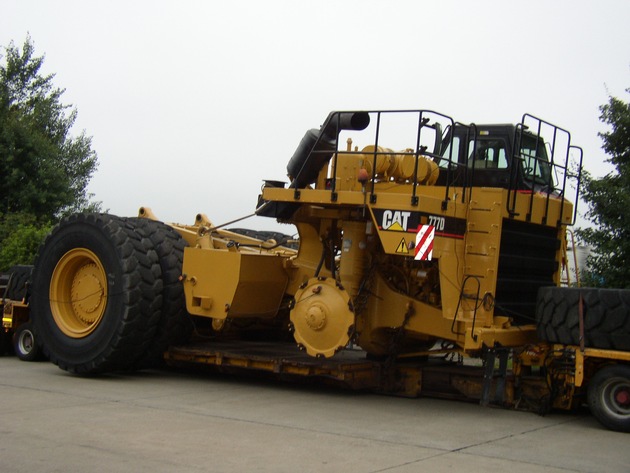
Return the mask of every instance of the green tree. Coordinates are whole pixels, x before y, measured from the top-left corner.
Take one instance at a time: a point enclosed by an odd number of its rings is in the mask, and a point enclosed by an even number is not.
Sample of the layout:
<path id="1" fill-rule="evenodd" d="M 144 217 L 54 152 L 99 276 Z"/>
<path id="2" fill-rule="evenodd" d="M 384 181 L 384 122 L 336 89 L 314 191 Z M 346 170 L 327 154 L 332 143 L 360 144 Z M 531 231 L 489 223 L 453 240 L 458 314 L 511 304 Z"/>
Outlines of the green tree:
<path id="1" fill-rule="evenodd" d="M 588 285 L 621 288 L 630 288 L 630 132 L 630 105 L 620 99 L 610 96 L 608 103 L 600 107 L 600 120 L 609 126 L 609 131 L 599 134 L 603 141 L 603 149 L 610 156 L 606 161 L 616 167 L 614 171 L 601 178 L 594 178 L 589 173 L 585 173 L 582 197 L 590 207 L 586 216 L 593 224 L 593 228 L 581 229 L 578 234 L 584 242 L 593 246 L 594 251 L 588 259 L 589 274 L 585 275 L 585 281 Z"/>
<path id="2" fill-rule="evenodd" d="M 66 214 L 78 211 L 100 209 L 100 202 L 91 202 L 87 189 L 88 182 L 97 167 L 97 156 L 91 146 L 91 138 L 82 133 L 74 137 L 69 134 L 77 116 L 77 109 L 60 101 L 65 90 L 53 86 L 54 74 L 45 75 L 40 72 L 45 58 L 36 56 L 31 38 L 27 37 L 21 49 L 12 42 L 4 49 L 4 63 L 0 65 L 0 270 L 4 270 L 10 264 L 29 263 L 35 254 L 30 249 L 38 247 L 43 231 Z M 21 231 L 21 240 L 13 234 Z"/>
<path id="3" fill-rule="evenodd" d="M 0 217 L 0 234 L 5 235 L 1 242 L 0 253 L 0 270 L 6 270 L 17 263 L 26 264 L 32 263 L 41 243 L 51 229 L 50 225 L 45 223 L 37 222 L 33 217 L 26 214 L 13 214 L 3 219 Z"/>

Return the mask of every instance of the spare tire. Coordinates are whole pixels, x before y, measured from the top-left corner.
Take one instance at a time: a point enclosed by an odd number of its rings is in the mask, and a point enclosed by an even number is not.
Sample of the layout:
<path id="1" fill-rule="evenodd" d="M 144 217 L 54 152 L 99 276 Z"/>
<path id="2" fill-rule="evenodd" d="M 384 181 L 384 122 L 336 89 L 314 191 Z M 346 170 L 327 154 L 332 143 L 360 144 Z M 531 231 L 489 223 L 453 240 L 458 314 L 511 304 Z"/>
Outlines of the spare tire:
<path id="1" fill-rule="evenodd" d="M 584 345 L 587 347 L 605 349 L 630 350 L 630 290 L 620 289 L 578 288 L 555 287 L 545 287 L 539 288 L 536 313 L 538 337 L 547 342 L 574 345 L 580 344 L 580 319 L 579 314 L 580 296 L 583 301 L 583 323 Z"/>
<path id="2" fill-rule="evenodd" d="M 158 258 L 151 241 L 138 231 L 133 223 L 115 216 L 103 214 L 77 214 L 65 219 L 53 229 L 41 248 L 34 267 L 31 300 L 31 318 L 41 346 L 46 356 L 61 368 L 77 374 L 91 374 L 132 368 L 146 350 L 154 335 L 156 324 L 160 317 L 162 282 Z"/>
<path id="3" fill-rule="evenodd" d="M 11 300 L 21 301 L 27 298 L 28 292 L 28 285 L 31 275 L 33 269 L 33 265 L 17 265 L 9 268 L 9 277 L 6 290 L 4 297 Z"/>

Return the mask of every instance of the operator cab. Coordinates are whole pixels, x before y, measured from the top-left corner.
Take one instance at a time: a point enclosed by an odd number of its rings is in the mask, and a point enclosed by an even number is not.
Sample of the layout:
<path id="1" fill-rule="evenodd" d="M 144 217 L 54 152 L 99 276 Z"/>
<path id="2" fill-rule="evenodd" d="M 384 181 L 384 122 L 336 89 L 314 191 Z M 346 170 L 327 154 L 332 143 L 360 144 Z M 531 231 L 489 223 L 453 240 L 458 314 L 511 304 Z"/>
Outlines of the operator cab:
<path id="1" fill-rule="evenodd" d="M 509 124 L 468 126 L 456 124 L 453 128 L 446 131 L 442 144 L 442 152 L 436 160 L 442 172 L 436 185 L 456 185 L 486 187 L 496 187 L 523 190 L 553 190 L 548 153 L 543 139 L 519 127 Z"/>

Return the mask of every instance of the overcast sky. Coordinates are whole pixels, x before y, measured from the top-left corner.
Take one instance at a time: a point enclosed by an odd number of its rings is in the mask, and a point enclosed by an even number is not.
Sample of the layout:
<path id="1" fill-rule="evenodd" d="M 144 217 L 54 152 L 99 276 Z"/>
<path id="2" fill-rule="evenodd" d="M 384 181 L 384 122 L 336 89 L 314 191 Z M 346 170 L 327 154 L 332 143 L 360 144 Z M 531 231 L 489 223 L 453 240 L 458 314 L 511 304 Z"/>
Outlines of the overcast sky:
<path id="1" fill-rule="evenodd" d="M 20 47 L 29 33 L 37 55 L 45 55 L 44 73 L 56 73 L 54 84 L 67 90 L 61 99 L 79 109 L 74 132 L 90 135 L 100 163 L 88 189 L 112 214 L 135 215 L 140 205 L 150 206 L 162 220 L 192 224 L 195 214 L 203 211 L 216 225 L 252 213 L 263 179 L 285 179 L 287 162 L 307 129 L 319 127 L 331 110 L 372 109 L 433 109 L 451 116 L 457 121 L 482 123 L 517 122 L 526 111 L 571 131 L 573 144 L 584 147 L 586 169 L 599 176 L 609 172 L 597 133 L 603 131 L 598 109 L 611 95 L 629 101 L 625 88 L 630 87 L 630 2 L 626 0 L 520 1 L 296 1 L 65 1 L 0 0 L 0 46 L 7 46 L 12 39 Z M 274 222 L 260 218 L 241 226 L 274 228 Z"/>

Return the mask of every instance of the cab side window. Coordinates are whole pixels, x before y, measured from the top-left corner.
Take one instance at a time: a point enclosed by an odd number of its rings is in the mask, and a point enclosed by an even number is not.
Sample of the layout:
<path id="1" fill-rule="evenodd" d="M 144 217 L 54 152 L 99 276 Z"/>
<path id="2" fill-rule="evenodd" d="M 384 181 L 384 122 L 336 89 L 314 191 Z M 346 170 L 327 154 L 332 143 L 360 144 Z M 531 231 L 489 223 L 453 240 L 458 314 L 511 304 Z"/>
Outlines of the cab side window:
<path id="1" fill-rule="evenodd" d="M 470 141 L 469 146 L 470 154 L 466 165 L 470 168 L 481 169 L 507 169 L 508 163 L 505 142 L 497 139 L 495 140 L 477 140 L 476 147 L 473 139 Z"/>
<path id="2" fill-rule="evenodd" d="M 455 164 L 459 162 L 460 146 L 460 136 L 454 136 L 442 153 L 441 158 L 438 162 L 438 166 L 443 169 L 448 168 L 450 158 L 452 161 Z"/>

